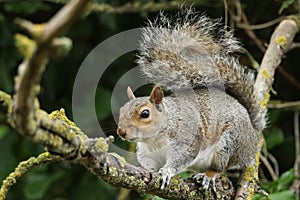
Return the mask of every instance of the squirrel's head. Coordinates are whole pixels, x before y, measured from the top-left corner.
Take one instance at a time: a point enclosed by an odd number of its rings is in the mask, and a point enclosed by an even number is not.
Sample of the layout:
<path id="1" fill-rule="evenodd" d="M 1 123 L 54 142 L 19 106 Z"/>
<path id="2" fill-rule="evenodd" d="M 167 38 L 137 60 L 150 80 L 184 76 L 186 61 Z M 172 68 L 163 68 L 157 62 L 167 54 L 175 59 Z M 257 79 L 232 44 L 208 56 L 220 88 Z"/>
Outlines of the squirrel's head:
<path id="1" fill-rule="evenodd" d="M 162 102 L 163 100 L 163 91 L 157 86 L 155 86 L 152 91 L 150 97 L 142 97 L 136 98 L 133 93 L 129 86 L 127 90 L 127 94 L 130 100 L 125 105 L 121 107 L 117 132 L 119 136 L 123 139 L 134 142 L 147 140 L 152 138 L 157 135 L 163 124 L 164 107 Z"/>

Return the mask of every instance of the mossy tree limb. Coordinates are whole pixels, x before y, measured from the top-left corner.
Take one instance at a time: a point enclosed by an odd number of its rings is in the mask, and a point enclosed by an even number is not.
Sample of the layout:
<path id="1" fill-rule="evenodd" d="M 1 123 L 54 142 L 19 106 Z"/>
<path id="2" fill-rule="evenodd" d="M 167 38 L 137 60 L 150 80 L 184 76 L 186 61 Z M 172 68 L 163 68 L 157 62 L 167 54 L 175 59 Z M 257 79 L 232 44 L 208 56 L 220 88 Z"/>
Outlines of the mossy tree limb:
<path id="1" fill-rule="evenodd" d="M 206 191 L 202 189 L 201 184 L 196 183 L 191 179 L 181 179 L 177 177 L 173 178 L 169 186 L 163 190 L 159 189 L 160 185 L 161 177 L 157 172 L 149 171 L 140 167 L 137 167 L 127 163 L 125 159 L 117 154 L 108 152 L 108 142 L 112 139 L 96 138 L 89 138 L 72 122 L 66 117 L 63 108 L 59 111 L 55 111 L 48 115 L 44 110 L 37 110 L 38 125 L 35 134 L 31 139 L 46 146 L 49 151 L 53 154 L 59 155 L 60 159 L 69 160 L 81 164 L 94 174 L 108 183 L 118 187 L 123 187 L 134 190 L 142 194 L 149 193 L 170 199 L 231 199 L 235 193 L 234 188 L 228 179 L 223 177 L 217 180 L 217 195 L 210 190 Z M 5 92 L 0 92 L 0 100 L 2 95 L 9 96 Z M 7 103 L 11 102 L 11 98 L 5 98 Z M 6 113 L 8 116 L 12 113 Z"/>
<path id="2" fill-rule="evenodd" d="M 258 97 L 258 102 L 265 111 L 266 107 L 269 101 L 269 92 L 274 81 L 274 75 L 277 68 L 281 62 L 284 55 L 293 43 L 294 38 L 296 34 L 299 30 L 300 22 L 298 16 L 292 16 L 286 19 L 285 19 L 279 24 L 275 30 L 272 35 L 267 49 L 262 60 L 261 65 L 256 80 L 254 88 L 256 93 Z"/>
<path id="3" fill-rule="evenodd" d="M 44 31 L 37 31 L 42 35 L 37 35 L 33 52 L 22 63 L 19 68 L 19 75 L 17 79 L 15 94 L 12 107 L 11 100 L 7 94 L 0 92 L 0 111 L 6 114 L 8 119 L 15 119 L 13 120 L 7 120 L 9 124 L 25 136 L 30 138 L 37 143 L 43 144 L 52 153 L 59 155 L 63 159 L 70 160 L 81 164 L 97 176 L 109 183 L 116 186 L 120 186 L 135 190 L 141 193 L 151 193 L 165 198 L 178 199 L 217 199 L 230 199 L 234 194 L 234 190 L 228 179 L 217 180 L 217 194 L 201 189 L 201 184 L 198 185 L 189 179 L 172 178 L 171 184 L 163 190 L 159 189 L 161 177 L 158 173 L 152 172 L 129 164 L 121 157 L 116 154 L 107 152 L 108 148 L 107 140 L 100 138 L 89 138 L 72 122 L 66 118 L 63 110 L 48 114 L 39 108 L 36 98 L 39 91 L 39 82 L 48 60 L 52 55 L 52 49 L 48 48 L 54 38 L 59 36 L 79 15 L 80 11 L 88 1 L 83 0 L 81 1 L 72 1 L 43 27 Z"/>
<path id="4" fill-rule="evenodd" d="M 53 52 L 53 48 L 50 44 L 54 38 L 62 34 L 80 15 L 89 2 L 89 0 L 74 0 L 65 5 L 65 6 L 44 25 L 43 31 L 40 31 L 41 35 L 37 36 L 35 43 L 36 43 L 31 54 L 23 61 L 19 67 L 18 75 L 16 79 L 15 88 L 13 117 L 17 128 L 19 132 L 27 136 L 34 135 L 34 131 L 37 129 L 37 125 L 35 117 L 35 111 L 37 108 L 34 101 L 39 91 L 39 84 L 42 74 L 45 69 L 45 67 Z"/>

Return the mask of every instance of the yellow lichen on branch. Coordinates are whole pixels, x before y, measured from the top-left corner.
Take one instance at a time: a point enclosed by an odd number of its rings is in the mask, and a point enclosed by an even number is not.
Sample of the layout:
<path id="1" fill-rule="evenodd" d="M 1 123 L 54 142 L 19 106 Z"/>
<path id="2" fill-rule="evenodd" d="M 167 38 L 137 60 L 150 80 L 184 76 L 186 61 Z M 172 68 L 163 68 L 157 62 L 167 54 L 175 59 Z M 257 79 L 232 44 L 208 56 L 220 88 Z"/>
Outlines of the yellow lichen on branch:
<path id="1" fill-rule="evenodd" d="M 22 34 L 17 33 L 16 35 L 15 33 L 15 44 L 17 48 L 21 55 L 25 58 L 29 58 L 32 54 L 35 48 L 36 48 L 36 44 L 35 41 Z"/>
<path id="2" fill-rule="evenodd" d="M 72 160 L 81 164 L 96 175 L 109 183 L 113 185 L 125 187 L 143 193 L 147 192 L 159 195 L 166 198 L 179 199 L 185 198 L 192 199 L 196 199 L 208 197 L 214 197 L 209 192 L 201 190 L 197 184 L 176 177 L 172 179 L 170 185 L 164 190 L 159 189 L 161 181 L 160 175 L 154 172 L 133 166 L 127 163 L 124 158 L 115 153 L 108 153 L 109 147 L 107 139 L 101 138 L 88 138 L 76 125 L 76 124 L 68 119 L 63 109 L 53 112 L 49 115 L 44 111 L 39 109 L 34 103 L 39 91 L 39 82 L 46 65 L 51 56 L 56 55 L 57 47 L 60 46 L 65 47 L 58 54 L 63 54 L 69 50 L 72 46 L 72 42 L 67 38 L 57 38 L 79 15 L 79 14 L 88 0 L 73 0 L 47 23 L 40 25 L 28 24 L 28 30 L 32 27 L 31 34 L 33 40 L 21 34 L 16 35 L 16 43 L 20 52 L 25 57 L 24 62 L 20 65 L 18 79 L 21 81 L 16 84 L 16 93 L 14 97 L 14 106 L 15 110 L 12 110 L 12 102 L 11 98 L 0 91 L 0 111 L 11 117 L 14 117 L 14 121 L 9 122 L 12 127 L 16 121 L 16 129 L 25 136 L 30 137 L 33 141 L 45 145 L 49 151 L 56 153 L 65 159 Z M 272 83 L 275 69 L 279 64 L 282 56 L 286 49 L 290 44 L 295 34 L 295 26 L 293 20 L 288 19 L 288 28 L 283 30 L 289 35 L 278 34 L 275 38 L 271 39 L 270 50 L 274 55 L 265 53 L 266 60 L 264 60 L 256 82 L 256 91 L 259 95 L 259 99 L 258 103 L 265 111 L 270 97 L 269 91 Z M 48 153 L 44 153 L 39 156 L 20 163 L 15 172 L 11 173 L 3 183 L 0 193 L 0 199 L 5 198 L 5 195 L 11 186 L 25 173 L 34 167 L 41 164 L 59 160 L 62 158 Z M 240 187 L 246 186 L 246 192 L 242 194 L 247 198 L 251 198 L 255 190 L 256 182 L 258 178 L 257 169 L 259 162 L 259 150 L 256 155 L 255 165 L 248 167 L 244 173 L 243 180 L 246 184 Z M 136 7 L 141 5 L 128 4 L 132 11 L 136 11 Z M 110 12 L 125 12 L 121 9 L 115 9 Z M 232 198 L 233 192 L 224 194 Z M 261 148 L 262 142 L 257 146 Z"/>
<path id="3" fill-rule="evenodd" d="M 61 120 L 72 126 L 75 126 L 75 123 L 68 119 L 65 113 L 65 110 L 64 109 L 60 109 L 60 110 L 53 111 L 53 112 L 49 114 L 49 117 L 53 119 L 56 119 Z"/>
<path id="4" fill-rule="evenodd" d="M 287 44 L 287 42 L 288 42 L 286 37 L 284 36 L 280 36 L 276 38 L 275 41 L 279 46 L 283 46 Z"/>
<path id="5" fill-rule="evenodd" d="M 265 69 L 261 71 L 262 75 L 265 79 L 269 79 L 270 77 L 270 76 L 267 70 Z"/>

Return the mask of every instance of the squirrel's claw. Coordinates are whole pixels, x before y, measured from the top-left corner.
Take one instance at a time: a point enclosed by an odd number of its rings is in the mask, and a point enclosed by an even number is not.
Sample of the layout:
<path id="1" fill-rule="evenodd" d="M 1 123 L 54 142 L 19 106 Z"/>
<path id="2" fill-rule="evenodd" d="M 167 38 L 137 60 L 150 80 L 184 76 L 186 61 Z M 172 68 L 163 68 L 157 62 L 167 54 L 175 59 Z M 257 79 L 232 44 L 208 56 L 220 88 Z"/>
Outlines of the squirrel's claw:
<path id="1" fill-rule="evenodd" d="M 202 185 L 204 190 L 208 190 L 208 189 L 210 185 L 211 184 L 213 191 L 216 192 L 216 185 L 215 181 L 218 176 L 219 178 L 219 173 L 214 173 L 213 176 L 207 176 L 207 174 L 205 173 L 199 173 L 193 176 L 194 181 L 195 179 L 198 183 L 202 178 Z"/>
<path id="2" fill-rule="evenodd" d="M 164 189 L 167 185 L 168 186 L 173 175 L 172 170 L 169 168 L 161 168 L 159 171 L 160 175 L 161 173 L 162 179 L 162 183 L 160 189 Z"/>

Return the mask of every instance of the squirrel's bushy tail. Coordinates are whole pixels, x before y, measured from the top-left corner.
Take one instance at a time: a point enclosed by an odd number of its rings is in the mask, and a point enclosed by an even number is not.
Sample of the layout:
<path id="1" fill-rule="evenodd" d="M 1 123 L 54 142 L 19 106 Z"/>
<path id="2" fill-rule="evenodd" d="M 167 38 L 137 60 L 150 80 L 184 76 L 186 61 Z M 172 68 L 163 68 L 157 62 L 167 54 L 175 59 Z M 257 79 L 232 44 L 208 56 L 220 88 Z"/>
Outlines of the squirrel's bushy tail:
<path id="1" fill-rule="evenodd" d="M 161 13 L 159 17 L 153 22 L 149 22 L 149 26 L 145 27 L 139 47 L 138 63 L 141 67 L 142 72 L 150 81 L 154 83 L 172 90 L 180 90 L 189 88 L 210 87 L 216 87 L 225 88 L 226 92 L 236 98 L 249 112 L 253 126 L 260 131 L 265 126 L 264 113 L 260 108 L 256 101 L 256 97 L 253 92 L 254 78 L 252 73 L 248 72 L 239 64 L 238 59 L 235 54 L 241 51 L 239 43 L 233 36 L 231 32 L 225 30 L 220 24 L 218 20 L 213 20 L 203 15 L 200 15 L 191 9 L 182 9 L 174 19 L 170 19 Z"/>

